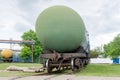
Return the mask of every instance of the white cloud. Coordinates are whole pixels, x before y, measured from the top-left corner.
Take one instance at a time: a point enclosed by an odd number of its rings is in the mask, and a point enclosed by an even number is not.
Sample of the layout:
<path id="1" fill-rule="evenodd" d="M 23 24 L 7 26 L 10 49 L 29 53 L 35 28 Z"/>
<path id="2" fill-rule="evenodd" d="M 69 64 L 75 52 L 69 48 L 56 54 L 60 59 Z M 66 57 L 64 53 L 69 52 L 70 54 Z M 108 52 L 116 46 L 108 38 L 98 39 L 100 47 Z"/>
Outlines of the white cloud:
<path id="1" fill-rule="evenodd" d="M 0 28 L 1 26 L 0 33 L 0 39 L 8 39 L 11 37 L 14 39 L 20 39 L 20 37 L 24 31 L 26 31 L 32 28 L 34 30 L 35 22 L 39 14 L 45 9 L 50 6 L 57 5 L 64 5 L 72 8 L 80 14 L 83 19 L 84 23 L 85 23 L 86 27 L 90 34 L 90 41 L 92 50 L 94 47 L 99 46 L 109 42 L 120 32 L 120 26 L 119 28 L 120 22 L 120 0 L 115 0 L 117 1 L 111 0 L 28 0 L 30 1 L 22 0 L 9 0 L 3 1 L 5 0 L 0 0 Z"/>
<path id="2" fill-rule="evenodd" d="M 110 42 L 114 39 L 114 36 L 115 38 L 118 33 L 119 35 L 119 32 L 112 32 L 114 33 L 109 33 L 101 34 L 97 36 L 92 36 L 90 41 L 91 45 L 91 49 L 94 49 L 96 47 L 104 46 L 104 44 L 108 44 Z"/>
<path id="3" fill-rule="evenodd" d="M 1 28 L 0 33 L 1 31 L 0 38 L 3 39 L 8 39 L 12 37 L 16 39 L 20 39 L 20 35 L 22 35 L 18 32 L 20 31 L 17 30 L 18 26 L 20 30 L 20 27 L 24 27 L 23 26 L 19 26 L 17 25 L 15 24 L 21 23 L 21 25 L 23 24 L 24 25 L 25 23 L 26 27 L 25 25 L 24 28 L 29 27 L 26 29 L 30 29 L 28 28 L 32 26 L 31 24 L 30 26 L 30 22 L 26 21 L 23 16 L 24 16 L 28 15 L 26 13 L 21 11 L 18 7 L 17 2 L 16 0 L 11 1 L 9 0 L 5 1 L 0 1 L 1 2 L 0 7 L 0 16 L 1 14 L 0 19 L 0 23 L 1 21 L 0 26 Z M 21 30 L 23 30 L 22 33 L 26 30 L 24 29 Z M 16 31 L 17 31 L 18 31 L 17 33 Z"/>

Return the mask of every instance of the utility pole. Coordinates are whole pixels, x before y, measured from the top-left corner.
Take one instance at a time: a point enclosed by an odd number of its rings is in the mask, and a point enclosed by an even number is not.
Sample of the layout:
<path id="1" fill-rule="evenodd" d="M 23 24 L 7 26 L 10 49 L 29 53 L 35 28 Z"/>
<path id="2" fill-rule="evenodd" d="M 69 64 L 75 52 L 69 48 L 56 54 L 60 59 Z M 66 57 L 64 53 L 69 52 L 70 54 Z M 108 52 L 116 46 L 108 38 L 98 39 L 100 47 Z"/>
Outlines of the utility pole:
<path id="1" fill-rule="evenodd" d="M 34 41 L 32 39 L 32 46 L 31 44 L 32 50 L 32 64 L 34 61 Z"/>
<path id="2" fill-rule="evenodd" d="M 10 38 L 10 42 L 11 40 L 10 44 L 10 48 L 12 51 L 12 38 Z"/>

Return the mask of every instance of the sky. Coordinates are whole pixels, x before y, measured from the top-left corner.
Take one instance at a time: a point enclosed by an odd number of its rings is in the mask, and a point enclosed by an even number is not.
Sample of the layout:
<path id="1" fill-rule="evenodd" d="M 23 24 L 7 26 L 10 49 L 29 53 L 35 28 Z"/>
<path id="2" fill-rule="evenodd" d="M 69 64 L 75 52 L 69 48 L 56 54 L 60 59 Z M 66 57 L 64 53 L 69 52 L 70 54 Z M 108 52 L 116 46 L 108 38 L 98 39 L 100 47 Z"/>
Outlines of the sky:
<path id="1" fill-rule="evenodd" d="M 8 39 L 12 38 L 14 40 L 20 40 L 22 34 L 30 29 L 31 29 L 35 30 L 35 26 L 36 20 L 38 16 L 42 11 L 51 6 L 58 5 L 62 5 L 67 6 L 75 10 L 82 18 L 89 33 L 91 49 L 93 49 L 99 46 L 103 46 L 103 45 L 108 43 L 113 40 L 116 35 L 120 33 L 120 0 L 0 0 L 0 39 Z"/>

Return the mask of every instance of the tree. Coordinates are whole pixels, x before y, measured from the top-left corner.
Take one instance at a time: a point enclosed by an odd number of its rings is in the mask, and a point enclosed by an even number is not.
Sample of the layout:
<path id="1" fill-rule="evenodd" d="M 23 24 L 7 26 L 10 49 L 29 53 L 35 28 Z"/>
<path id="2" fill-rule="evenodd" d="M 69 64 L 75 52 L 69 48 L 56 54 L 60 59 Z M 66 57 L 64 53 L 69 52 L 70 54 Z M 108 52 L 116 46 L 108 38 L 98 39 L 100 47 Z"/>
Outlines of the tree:
<path id="1" fill-rule="evenodd" d="M 38 62 L 39 55 L 43 52 L 43 48 L 37 37 L 35 32 L 34 31 L 30 29 L 30 30 L 24 33 L 23 32 L 22 39 L 25 40 L 30 40 L 34 41 L 34 52 L 33 57 L 34 55 L 34 62 Z M 24 48 L 26 50 L 27 46 L 28 47 L 31 49 L 27 49 L 28 51 L 28 52 L 32 53 L 32 49 L 31 44 L 22 44 L 23 48 L 22 47 L 23 50 L 21 52 L 21 56 L 24 60 L 26 56 L 26 59 L 28 55 L 31 56 L 33 54 L 25 53 Z M 29 54 L 27 55 L 24 54 Z M 23 55 L 23 56 L 22 57 L 22 55 Z"/>
<path id="2" fill-rule="evenodd" d="M 25 45 L 23 49 L 22 47 L 21 53 L 22 51 L 21 56 L 23 59 L 24 60 L 26 61 L 27 60 L 30 58 L 31 58 L 32 52 L 30 48 L 31 47 L 26 46 Z"/>
<path id="3" fill-rule="evenodd" d="M 100 47 L 96 47 L 95 49 L 90 51 L 90 54 L 91 58 L 97 58 L 100 54 L 101 56 L 102 51 L 101 51 Z"/>
<path id="4" fill-rule="evenodd" d="M 104 45 L 104 50 L 106 55 L 111 57 L 112 58 L 116 58 L 120 56 L 120 34 L 118 34 L 114 39 L 114 40 L 106 45 Z"/>

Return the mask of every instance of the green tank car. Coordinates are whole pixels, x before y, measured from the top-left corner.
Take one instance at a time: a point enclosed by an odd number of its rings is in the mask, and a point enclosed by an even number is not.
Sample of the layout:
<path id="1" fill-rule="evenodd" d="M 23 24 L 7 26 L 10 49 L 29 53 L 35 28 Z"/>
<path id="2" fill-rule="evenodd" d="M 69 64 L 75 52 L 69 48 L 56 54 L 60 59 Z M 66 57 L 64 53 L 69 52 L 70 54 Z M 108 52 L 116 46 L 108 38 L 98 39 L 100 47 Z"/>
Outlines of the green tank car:
<path id="1" fill-rule="evenodd" d="M 64 6 L 55 6 L 45 9 L 38 17 L 36 23 L 36 33 L 39 40 L 41 42 L 45 49 L 44 53 L 39 56 L 44 59 L 43 61 L 43 65 L 46 69 L 47 68 L 48 73 L 51 73 L 54 68 L 56 68 L 59 72 L 62 66 L 63 69 L 64 68 L 71 67 L 72 71 L 74 71 L 86 66 L 89 63 L 90 55 L 89 37 L 88 32 L 87 32 L 83 21 L 79 14 L 72 9 L 68 7 Z"/>
<path id="2" fill-rule="evenodd" d="M 82 46 L 82 41 L 84 40 L 85 36 L 85 26 L 82 19 L 78 13 L 77 13 L 72 9 L 65 6 L 52 6 L 54 7 L 50 7 L 46 9 L 41 13 L 37 19 L 36 24 L 36 30 L 37 36 L 40 41 L 45 48 L 50 50 L 54 50 L 58 52 L 70 52 L 74 50 L 80 46 L 81 44 Z"/>

